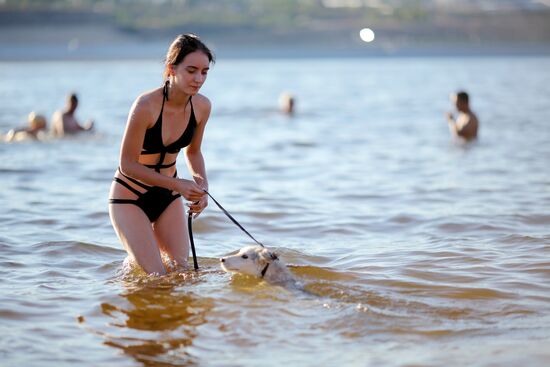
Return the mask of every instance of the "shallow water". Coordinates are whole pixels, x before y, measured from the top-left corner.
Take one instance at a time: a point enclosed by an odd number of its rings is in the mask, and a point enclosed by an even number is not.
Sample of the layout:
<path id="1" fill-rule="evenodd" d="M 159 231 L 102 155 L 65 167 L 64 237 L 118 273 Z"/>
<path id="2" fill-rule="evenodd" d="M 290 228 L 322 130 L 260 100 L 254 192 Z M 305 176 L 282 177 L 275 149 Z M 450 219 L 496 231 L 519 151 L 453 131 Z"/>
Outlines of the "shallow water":
<path id="1" fill-rule="evenodd" d="M 32 109 L 48 115 L 63 105 L 64 93 L 76 89 L 81 99 L 78 116 L 95 118 L 98 130 L 94 135 L 62 140 L 0 144 L 0 333 L 0 357 L 4 366 L 70 366 L 74 365 L 161 366 L 343 365 L 350 366 L 546 366 L 550 361 L 550 212 L 550 128 L 550 58 L 458 58 L 437 58 L 298 60 L 218 60 L 203 90 L 214 106 L 203 146 L 213 195 L 259 240 L 278 251 L 303 286 L 302 290 L 272 286 L 254 279 L 224 274 L 216 259 L 252 242 L 213 205 L 193 224 L 201 271 L 154 278 L 134 272 L 122 276 L 124 253 L 109 223 L 107 197 L 128 109 L 136 95 L 160 83 L 160 62 L 96 62 L 0 63 L 0 132 L 22 123 Z M 467 146 L 450 140 L 443 113 L 451 108 L 447 95 L 459 87 L 468 89 L 481 122 L 480 140 Z M 297 114 L 290 118 L 276 112 L 278 97 L 286 89 L 297 95 Z M 182 158 L 177 171 L 187 172 Z M 20 82 L 24 75 L 32 84 Z"/>

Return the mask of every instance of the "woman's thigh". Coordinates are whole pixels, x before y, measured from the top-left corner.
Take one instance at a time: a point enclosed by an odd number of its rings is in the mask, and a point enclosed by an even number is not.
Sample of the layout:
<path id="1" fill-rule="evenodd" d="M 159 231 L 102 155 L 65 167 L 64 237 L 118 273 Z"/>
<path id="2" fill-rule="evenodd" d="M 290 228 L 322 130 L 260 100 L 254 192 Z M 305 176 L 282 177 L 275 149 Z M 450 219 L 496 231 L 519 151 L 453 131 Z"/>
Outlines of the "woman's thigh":
<path id="1" fill-rule="evenodd" d="M 128 253 L 138 264 L 142 269 L 148 273 L 154 273 L 165 274 L 166 270 L 162 262 L 158 244 L 156 239 L 150 222 L 146 215 L 138 206 L 131 204 L 109 204 L 109 212 L 112 224 L 118 236 Z"/>
<path id="2" fill-rule="evenodd" d="M 187 231 L 187 221 L 184 204 L 182 199 L 178 198 L 171 203 L 161 215 L 154 224 L 154 229 L 155 235 L 161 249 L 168 254 L 171 259 L 176 261 L 180 265 L 187 266 L 189 255 L 189 239 Z"/>

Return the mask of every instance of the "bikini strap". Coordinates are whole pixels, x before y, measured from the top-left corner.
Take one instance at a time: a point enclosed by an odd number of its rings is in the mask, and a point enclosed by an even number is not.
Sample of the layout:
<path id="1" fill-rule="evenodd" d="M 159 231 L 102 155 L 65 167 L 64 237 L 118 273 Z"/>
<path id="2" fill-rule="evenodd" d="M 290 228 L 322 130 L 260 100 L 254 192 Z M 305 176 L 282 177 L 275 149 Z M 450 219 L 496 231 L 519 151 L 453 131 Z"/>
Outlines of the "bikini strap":
<path id="1" fill-rule="evenodd" d="M 173 166 L 177 163 L 175 161 L 169 164 L 152 164 L 154 165 L 145 164 L 143 165 L 149 168 L 151 168 L 158 169 L 156 168 L 163 169 L 168 168 Z"/>
<path id="2" fill-rule="evenodd" d="M 155 168 L 153 169 L 158 173 L 160 173 L 160 169 L 164 167 L 163 166 L 164 159 L 166 156 L 166 149 L 163 144 L 162 149 L 160 152 L 159 159 L 157 163 L 157 164 L 152 167 L 150 167 L 148 164 L 147 166 L 151 168 Z M 175 165 L 175 162 L 174 163 Z"/>
<path id="3" fill-rule="evenodd" d="M 197 122 L 196 117 L 194 113 L 194 109 L 192 101 L 192 97 L 190 97 L 189 100 L 189 102 L 191 106 L 191 115 L 190 119 L 192 117 L 195 124 L 196 126 L 197 124 Z"/>
<path id="4" fill-rule="evenodd" d="M 113 180 L 118 183 L 120 184 L 133 193 L 139 197 L 143 194 L 131 186 L 126 182 L 122 180 L 117 177 L 114 177 Z"/>
<path id="5" fill-rule="evenodd" d="M 135 179 L 124 174 L 120 169 L 120 167 L 119 166 L 118 170 L 122 176 L 129 180 L 131 182 L 145 189 L 149 189 L 152 187 L 147 185 L 146 185 L 139 181 Z"/>
<path id="6" fill-rule="evenodd" d="M 168 100 L 169 98 L 168 99 L 169 84 L 170 84 L 169 80 L 166 80 L 164 84 L 163 91 L 163 106 L 164 104 L 164 100 Z"/>
<path id="7" fill-rule="evenodd" d="M 161 112 L 160 110 L 159 118 L 162 119 L 163 110 L 165 103 L 166 99 L 167 101 L 168 99 L 167 93 L 166 95 L 164 92 L 163 90 L 163 99 L 161 107 Z"/>

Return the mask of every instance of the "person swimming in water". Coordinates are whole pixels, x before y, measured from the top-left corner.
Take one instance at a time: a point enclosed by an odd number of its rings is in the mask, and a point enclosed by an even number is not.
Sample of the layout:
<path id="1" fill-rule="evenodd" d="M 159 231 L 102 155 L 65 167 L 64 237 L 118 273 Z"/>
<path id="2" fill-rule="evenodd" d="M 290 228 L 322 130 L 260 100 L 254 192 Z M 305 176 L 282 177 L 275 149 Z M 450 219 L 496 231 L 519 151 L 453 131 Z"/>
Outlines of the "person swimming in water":
<path id="1" fill-rule="evenodd" d="M 134 102 L 130 111 L 121 147 L 119 164 L 110 190 L 109 211 L 112 224 L 131 259 L 147 273 L 166 274 L 167 270 L 162 260 L 164 254 L 179 268 L 187 268 L 189 255 L 189 241 L 183 198 L 188 201 L 189 212 L 197 216 L 208 206 L 207 194 L 208 183 L 201 145 L 205 128 L 212 107 L 208 98 L 198 93 L 206 79 L 210 66 L 215 61 L 212 52 L 196 35 L 186 34 L 177 37 L 170 46 L 166 57 L 163 86 L 141 94 Z M 179 178 L 176 169 L 176 157 L 182 148 L 193 180 Z"/>
<path id="2" fill-rule="evenodd" d="M 293 115 L 295 111 L 295 97 L 291 94 L 287 92 L 280 94 L 279 101 L 279 108 L 282 113 L 289 115 Z"/>
<path id="3" fill-rule="evenodd" d="M 458 112 L 456 120 L 451 112 L 447 113 L 447 122 L 452 135 L 467 140 L 472 140 L 477 138 L 479 125 L 478 119 L 475 113 L 471 110 L 469 102 L 469 96 L 466 92 L 462 91 L 452 95 L 451 98 Z"/>
<path id="4" fill-rule="evenodd" d="M 85 124 L 81 125 L 76 118 L 75 113 L 78 106 L 78 98 L 76 94 L 72 93 L 67 96 L 67 97 L 65 110 L 55 112 L 52 118 L 52 131 L 55 136 L 59 137 L 84 131 L 89 131 L 93 129 L 94 124 L 92 120 L 87 121 Z"/>
<path id="5" fill-rule="evenodd" d="M 28 116 L 28 126 L 16 129 L 13 129 L 8 132 L 5 137 L 5 141 L 10 142 L 20 141 L 27 140 L 37 140 L 42 139 L 45 135 L 46 130 L 47 126 L 47 121 L 45 117 L 33 111 Z"/>

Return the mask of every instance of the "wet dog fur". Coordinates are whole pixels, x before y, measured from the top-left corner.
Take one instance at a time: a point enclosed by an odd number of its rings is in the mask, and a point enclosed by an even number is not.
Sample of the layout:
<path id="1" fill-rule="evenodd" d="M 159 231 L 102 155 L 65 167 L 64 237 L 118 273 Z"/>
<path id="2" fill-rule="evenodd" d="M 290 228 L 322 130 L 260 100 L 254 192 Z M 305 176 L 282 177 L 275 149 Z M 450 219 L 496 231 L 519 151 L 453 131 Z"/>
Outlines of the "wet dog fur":
<path id="1" fill-rule="evenodd" d="M 248 246 L 240 249 L 236 254 L 229 256 L 220 258 L 221 267 L 224 271 L 249 275 L 261 278 L 270 283 L 281 285 L 288 285 L 297 283 L 294 278 L 283 261 L 278 257 L 276 253 L 260 246 Z"/>

